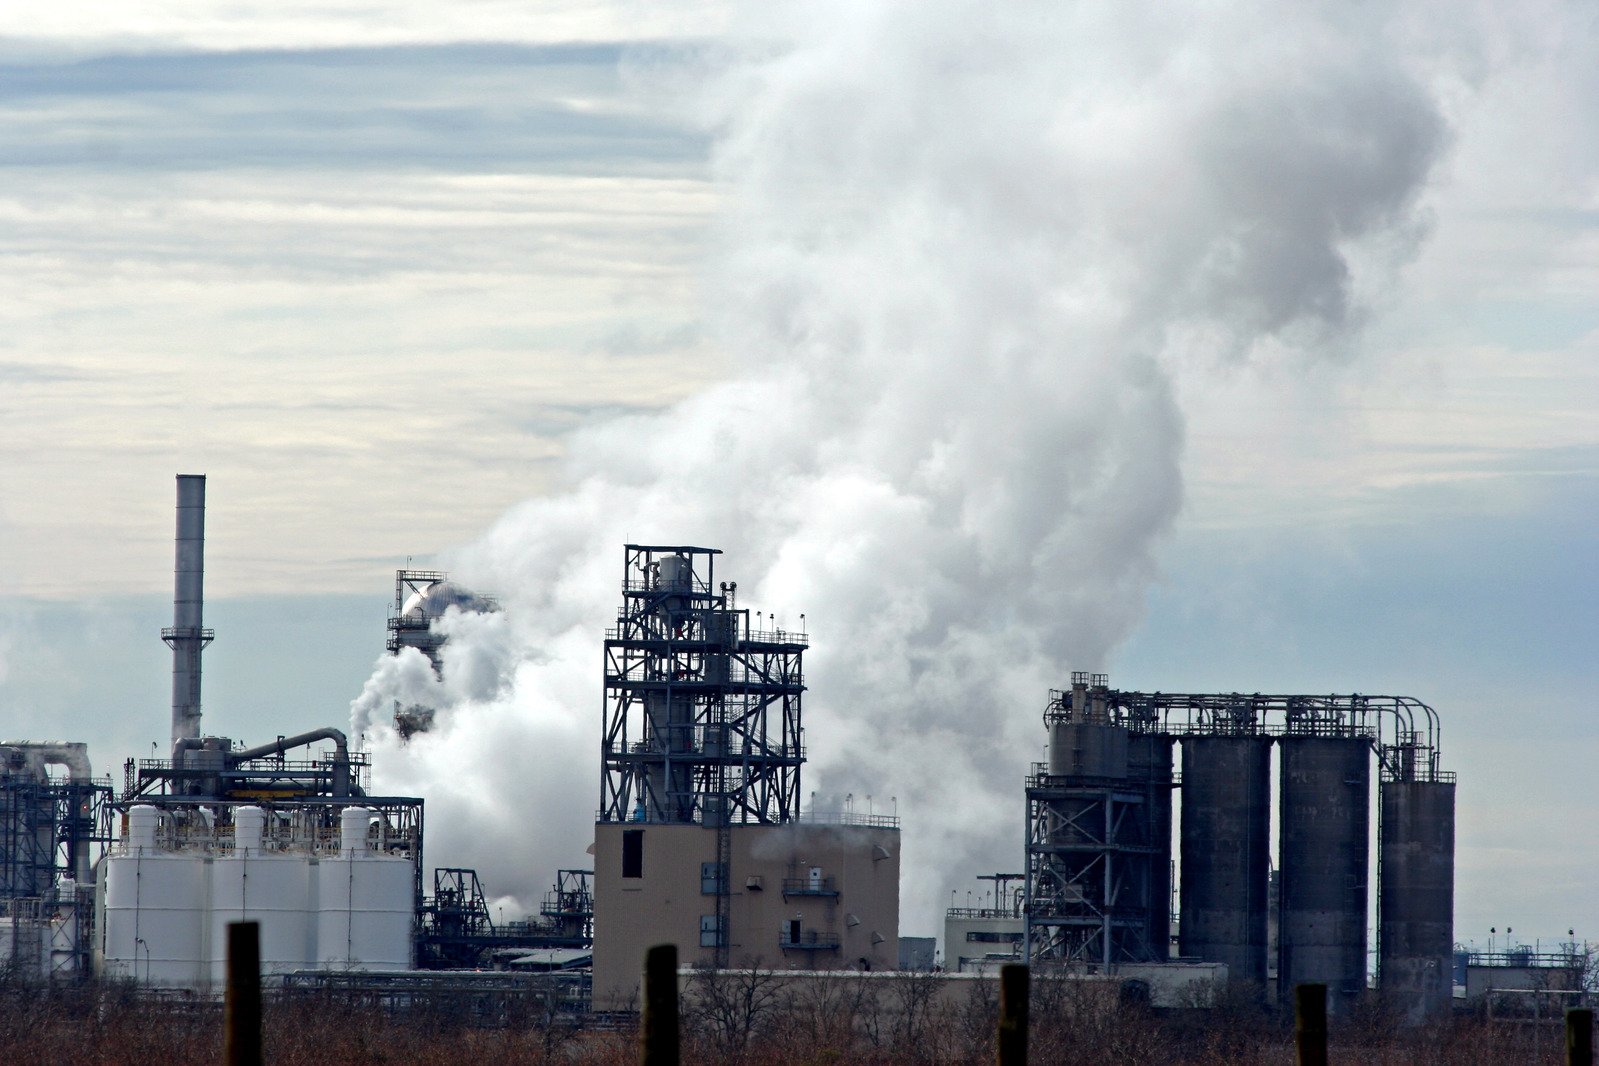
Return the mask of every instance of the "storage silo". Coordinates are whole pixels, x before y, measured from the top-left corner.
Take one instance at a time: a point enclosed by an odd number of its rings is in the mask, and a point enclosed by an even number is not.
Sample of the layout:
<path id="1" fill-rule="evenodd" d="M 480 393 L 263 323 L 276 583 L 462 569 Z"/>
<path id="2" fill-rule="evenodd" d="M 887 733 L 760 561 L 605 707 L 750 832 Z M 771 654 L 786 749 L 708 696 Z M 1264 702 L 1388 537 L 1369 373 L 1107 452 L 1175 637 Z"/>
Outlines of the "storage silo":
<path id="1" fill-rule="evenodd" d="M 1148 837 L 1152 852 L 1148 866 L 1151 883 L 1148 889 L 1149 913 L 1147 938 L 1152 958 L 1161 962 L 1170 958 L 1172 878 L 1172 826 L 1174 737 L 1164 733 L 1139 733 L 1130 736 L 1128 747 L 1128 772 L 1131 779 L 1139 784 L 1144 792 L 1148 823 Z"/>
<path id="2" fill-rule="evenodd" d="M 216 988 L 225 984 L 227 972 L 226 946 L 228 924 L 240 921 L 259 922 L 260 963 L 263 974 L 278 974 L 304 968 L 311 956 L 314 931 L 310 925 L 311 882 L 314 871 L 308 851 L 267 846 L 267 811 L 257 806 L 243 806 L 234 809 L 234 838 L 232 851 L 212 856 L 210 883 L 208 978 Z"/>
<path id="3" fill-rule="evenodd" d="M 1452 999 L 1453 893 L 1455 786 L 1452 780 L 1383 780 L 1380 785 L 1379 988 L 1384 999 L 1413 1024 L 1450 1011 Z"/>
<path id="4" fill-rule="evenodd" d="M 1270 738 L 1258 735 L 1199 735 L 1183 737 L 1183 797 L 1181 838 L 1180 955 L 1227 964 L 1231 979 L 1259 986 L 1263 993 L 1267 972 L 1270 776 Z"/>
<path id="5" fill-rule="evenodd" d="M 408 858 L 381 853 L 370 848 L 368 837 L 372 811 L 354 806 L 341 812 L 339 855 L 322 859 L 317 875 L 317 902 L 316 965 L 321 968 L 378 971 L 400 971 L 410 968 L 414 906 L 411 862 Z"/>
<path id="6" fill-rule="evenodd" d="M 202 981 L 205 953 L 202 941 L 206 933 L 209 901 L 204 853 L 174 850 L 156 841 L 161 813 L 153 806 L 135 805 L 128 809 L 124 839 L 105 857 L 104 952 L 105 975 L 160 986 L 195 987 Z"/>
<path id="7" fill-rule="evenodd" d="M 1366 736 L 1289 734 L 1281 737 L 1280 850 L 1279 1000 L 1289 1002 L 1294 985 L 1310 982 L 1327 984 L 1330 1011 L 1347 1011 L 1366 987 L 1367 888 L 1371 742 Z"/>

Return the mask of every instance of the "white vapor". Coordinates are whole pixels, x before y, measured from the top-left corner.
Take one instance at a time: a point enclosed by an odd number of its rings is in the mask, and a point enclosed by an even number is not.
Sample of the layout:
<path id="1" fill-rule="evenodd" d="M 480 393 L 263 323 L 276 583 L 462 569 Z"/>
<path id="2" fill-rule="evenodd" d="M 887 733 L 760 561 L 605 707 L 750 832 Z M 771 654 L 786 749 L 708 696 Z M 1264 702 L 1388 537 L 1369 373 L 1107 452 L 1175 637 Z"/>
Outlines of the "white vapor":
<path id="1" fill-rule="evenodd" d="M 741 603 L 809 626 L 806 788 L 897 809 L 905 824 L 905 932 L 928 934 L 947 886 L 1021 861 L 1022 775 L 1042 746 L 1041 707 L 1071 669 L 1098 669 L 1139 620 L 1157 545 L 1181 509 L 1183 426 L 1173 375 L 1234 360 L 1340 354 L 1369 294 L 1386 286 L 1422 234 L 1414 205 L 1447 138 L 1438 104 L 1409 63 L 1385 4 L 1153 6 L 852 0 L 792 6 L 782 24 L 751 18 L 749 46 L 715 75 L 703 111 L 718 134 L 713 163 L 726 198 L 703 316 L 743 367 L 735 377 L 656 416 L 620 419 L 591 429 L 572 445 L 561 490 L 518 507 L 452 561 L 455 577 L 505 603 L 499 630 L 456 634 L 448 648 L 438 729 L 405 746 L 376 726 L 373 757 L 382 789 L 426 796 L 431 859 L 478 866 L 493 891 L 532 901 L 559 866 L 584 864 L 598 792 L 602 633 L 620 599 L 621 543 L 695 543 L 727 550 L 717 576 L 739 581 Z M 362 697 L 363 715 L 415 686 L 405 664 L 382 664 Z"/>

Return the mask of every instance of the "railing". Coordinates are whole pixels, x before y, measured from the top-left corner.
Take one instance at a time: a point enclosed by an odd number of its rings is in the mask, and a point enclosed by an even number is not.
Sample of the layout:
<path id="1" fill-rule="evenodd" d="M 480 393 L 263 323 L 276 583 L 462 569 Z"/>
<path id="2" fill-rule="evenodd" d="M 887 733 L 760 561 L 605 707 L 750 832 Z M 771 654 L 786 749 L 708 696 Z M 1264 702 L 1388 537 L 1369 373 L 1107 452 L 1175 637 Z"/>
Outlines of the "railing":
<path id="1" fill-rule="evenodd" d="M 835 878 L 829 876 L 813 879 L 806 877 L 784 879 L 782 891 L 784 896 L 806 895 L 817 896 L 835 896 L 839 894 Z"/>
<path id="2" fill-rule="evenodd" d="M 897 816 L 891 815 L 860 814 L 852 811 L 834 812 L 825 812 L 803 811 L 793 820 L 800 825 L 830 825 L 865 828 L 899 828 L 900 823 Z"/>
<path id="3" fill-rule="evenodd" d="M 1022 917 L 1020 911 L 1015 909 L 973 908 L 952 908 L 946 909 L 946 919 L 970 919 L 1001 920 L 1018 919 Z"/>
<path id="4" fill-rule="evenodd" d="M 840 939 L 837 934 L 821 933 L 814 931 L 802 931 L 797 939 L 792 938 L 788 932 L 779 933 L 779 948 L 785 950 L 837 950 L 840 946 Z"/>

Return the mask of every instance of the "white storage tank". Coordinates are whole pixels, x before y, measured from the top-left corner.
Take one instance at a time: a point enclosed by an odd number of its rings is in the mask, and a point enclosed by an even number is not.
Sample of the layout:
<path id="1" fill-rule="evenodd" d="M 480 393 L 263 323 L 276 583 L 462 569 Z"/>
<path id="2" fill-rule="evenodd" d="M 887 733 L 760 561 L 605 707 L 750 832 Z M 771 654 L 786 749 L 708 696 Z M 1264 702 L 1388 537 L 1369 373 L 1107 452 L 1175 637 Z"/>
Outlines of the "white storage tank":
<path id="1" fill-rule="evenodd" d="M 372 813 L 367 808 L 350 807 L 341 814 L 340 851 L 337 857 L 323 857 L 317 874 L 318 918 L 316 967 L 320 968 L 394 971 L 410 969 L 414 902 L 413 866 L 410 859 L 373 852 L 367 840 Z"/>
<path id="2" fill-rule="evenodd" d="M 231 922 L 252 921 L 259 922 L 262 973 L 284 973 L 306 968 L 313 954 L 311 902 L 314 867 L 309 851 L 281 851 L 268 847 L 265 831 L 267 812 L 258 807 L 248 806 L 234 810 L 234 846 L 232 852 L 215 857 L 211 871 L 209 929 L 209 978 L 214 985 L 225 984 L 227 928 Z"/>
<path id="3" fill-rule="evenodd" d="M 203 979 L 205 919 L 209 901 L 206 886 L 206 858 L 203 854 L 160 849 L 155 841 L 160 814 L 153 806 L 137 805 L 129 809 L 123 842 L 104 859 L 105 895 L 104 961 L 106 977 L 133 979 L 151 985 L 193 987 Z"/>

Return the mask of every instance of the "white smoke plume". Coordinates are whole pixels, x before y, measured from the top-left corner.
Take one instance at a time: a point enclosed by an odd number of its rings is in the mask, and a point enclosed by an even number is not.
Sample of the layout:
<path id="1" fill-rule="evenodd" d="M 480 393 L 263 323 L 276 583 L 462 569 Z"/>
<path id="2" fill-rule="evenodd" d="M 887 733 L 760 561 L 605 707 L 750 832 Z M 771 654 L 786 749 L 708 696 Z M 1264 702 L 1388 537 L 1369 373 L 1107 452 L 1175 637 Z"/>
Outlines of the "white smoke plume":
<path id="1" fill-rule="evenodd" d="M 405 746 L 376 726 L 373 756 L 382 788 L 426 796 L 431 861 L 477 865 L 492 890 L 531 903 L 559 866 L 584 865 L 598 793 L 602 633 L 619 603 L 623 540 L 723 547 L 718 577 L 739 581 L 740 603 L 809 629 L 806 788 L 900 814 L 905 825 L 905 931 L 929 933 L 947 886 L 1021 861 L 1022 776 L 1042 747 L 1041 708 L 1071 669 L 1098 669 L 1140 618 L 1156 545 L 1180 512 L 1183 423 L 1171 380 L 1195 365 L 1337 353 L 1360 318 L 1362 294 L 1382 287 L 1420 238 L 1414 204 L 1447 135 L 1429 88 L 1407 66 L 1382 5 L 1149 5 L 851 0 L 786 6 L 783 23 L 755 21 L 750 47 L 717 73 L 704 109 L 718 136 L 713 162 L 726 199 L 703 314 L 722 344 L 744 361 L 734 378 L 661 414 L 601 424 L 573 442 L 561 490 L 518 507 L 450 562 L 458 580 L 503 600 L 505 620 L 491 633 L 456 632 L 447 649 L 439 727 Z M 362 720 L 418 683 L 407 663 L 383 663 L 356 707 Z"/>

